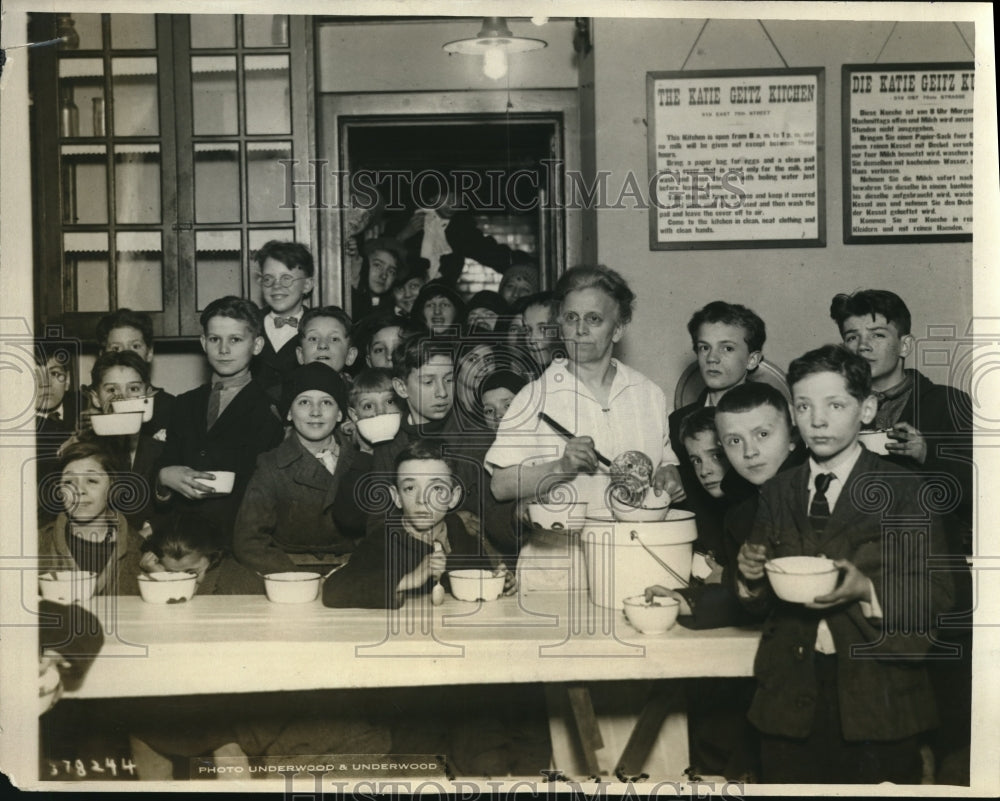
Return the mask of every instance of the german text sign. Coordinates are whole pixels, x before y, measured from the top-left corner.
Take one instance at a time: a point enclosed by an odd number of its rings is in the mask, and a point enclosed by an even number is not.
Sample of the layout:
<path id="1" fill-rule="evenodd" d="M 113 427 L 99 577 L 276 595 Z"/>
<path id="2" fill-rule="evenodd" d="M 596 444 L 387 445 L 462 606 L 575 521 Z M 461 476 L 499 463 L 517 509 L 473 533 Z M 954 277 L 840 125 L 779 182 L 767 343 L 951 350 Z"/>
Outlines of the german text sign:
<path id="1" fill-rule="evenodd" d="M 650 175 L 650 249 L 695 249 L 824 246 L 825 236 L 822 124 L 824 70 L 820 68 L 798 69 L 647 73 L 648 160 Z"/>
<path id="2" fill-rule="evenodd" d="M 844 204 L 844 242 L 868 243 L 971 240 L 973 213 L 973 114 L 974 70 L 971 63 L 884 65 L 844 65 L 842 73 Z"/>

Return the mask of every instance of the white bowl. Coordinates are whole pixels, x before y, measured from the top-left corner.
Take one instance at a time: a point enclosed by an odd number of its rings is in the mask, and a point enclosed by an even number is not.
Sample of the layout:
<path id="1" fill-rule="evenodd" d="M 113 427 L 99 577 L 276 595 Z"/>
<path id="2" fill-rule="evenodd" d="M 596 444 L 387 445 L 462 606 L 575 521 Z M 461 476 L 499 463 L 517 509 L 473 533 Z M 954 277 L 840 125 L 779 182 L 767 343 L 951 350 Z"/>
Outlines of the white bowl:
<path id="1" fill-rule="evenodd" d="M 91 415 L 90 420 L 95 434 L 101 436 L 112 436 L 131 435 L 139 432 L 143 421 L 143 412 L 138 410 L 133 412 L 104 414 L 98 415 Z"/>
<path id="2" fill-rule="evenodd" d="M 641 506 L 637 507 L 628 504 L 616 497 L 613 492 L 607 493 L 612 512 L 616 520 L 626 522 L 657 522 L 665 520 L 670 508 L 670 495 L 664 491 L 661 495 L 657 496 L 654 489 L 650 487 L 647 492 Z"/>
<path id="3" fill-rule="evenodd" d="M 839 571 L 830 558 L 803 556 L 787 556 L 765 562 L 765 569 L 772 588 L 777 596 L 783 600 L 795 603 L 812 603 L 816 597 L 825 595 L 833 591 L 839 578 Z"/>
<path id="4" fill-rule="evenodd" d="M 97 582 L 97 573 L 88 571 L 62 570 L 43 573 L 39 575 L 39 587 L 42 598 L 47 600 L 66 604 L 74 602 L 81 602 L 89 600 L 95 594 Z"/>
<path id="5" fill-rule="evenodd" d="M 266 593 L 269 600 L 275 603 L 307 603 L 316 600 L 319 594 L 322 577 L 319 573 L 304 571 L 269 573 L 264 580 Z"/>
<path id="6" fill-rule="evenodd" d="M 527 508 L 530 521 L 535 527 L 547 530 L 560 531 L 577 531 L 583 528 L 587 516 L 588 504 L 584 502 L 569 502 L 563 503 L 528 504 Z"/>
<path id="7" fill-rule="evenodd" d="M 487 601 L 495 600 L 502 595 L 504 587 L 504 575 L 494 576 L 491 571 L 480 569 L 466 569 L 464 570 L 449 571 L 448 575 L 452 594 L 457 600 L 472 602 L 480 600 Z"/>
<path id="8" fill-rule="evenodd" d="M 121 413 L 142 412 L 142 422 L 147 423 L 152 419 L 154 408 L 154 400 L 152 396 L 147 397 L 135 398 L 113 401 L 111 405 L 114 413 Z"/>
<path id="9" fill-rule="evenodd" d="M 675 624 L 679 611 L 679 602 L 676 598 L 664 597 L 655 597 L 651 602 L 647 603 L 644 596 L 638 595 L 623 599 L 624 612 L 630 624 L 641 633 L 648 634 L 658 634 L 666 632 Z"/>
<path id="10" fill-rule="evenodd" d="M 397 435 L 401 422 L 401 413 L 388 413 L 357 420 L 356 425 L 361 434 L 369 443 L 374 444 L 391 440 Z"/>
<path id="11" fill-rule="evenodd" d="M 889 429 L 875 431 L 862 431 L 859 435 L 859 439 L 866 449 L 873 453 L 880 455 L 890 455 L 886 446 L 892 441 L 888 436 Z"/>
<path id="12" fill-rule="evenodd" d="M 205 472 L 213 473 L 214 479 L 198 479 L 199 482 L 212 488 L 216 494 L 222 495 L 229 494 L 233 489 L 235 478 L 235 472 L 229 471 L 206 470 Z"/>
<path id="13" fill-rule="evenodd" d="M 163 604 L 180 603 L 191 599 L 196 591 L 197 583 L 197 576 L 191 573 L 183 572 L 170 572 L 164 571 L 149 575 L 143 574 L 138 577 L 139 588 L 142 599 L 148 603 Z"/>

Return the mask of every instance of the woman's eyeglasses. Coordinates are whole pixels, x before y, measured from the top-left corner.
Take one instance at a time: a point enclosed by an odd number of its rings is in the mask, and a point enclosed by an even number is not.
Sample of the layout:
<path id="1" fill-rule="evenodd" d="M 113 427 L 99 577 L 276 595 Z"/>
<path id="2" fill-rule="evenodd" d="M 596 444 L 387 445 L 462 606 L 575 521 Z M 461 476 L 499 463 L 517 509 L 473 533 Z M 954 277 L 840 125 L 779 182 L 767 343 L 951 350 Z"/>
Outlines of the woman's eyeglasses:
<path id="1" fill-rule="evenodd" d="M 283 275 L 279 278 L 275 278 L 274 276 L 257 273 L 255 277 L 256 282 L 265 288 L 271 288 L 277 285 L 284 289 L 290 288 L 292 284 L 298 281 L 305 280 L 304 276 L 295 277 L 287 274 Z"/>

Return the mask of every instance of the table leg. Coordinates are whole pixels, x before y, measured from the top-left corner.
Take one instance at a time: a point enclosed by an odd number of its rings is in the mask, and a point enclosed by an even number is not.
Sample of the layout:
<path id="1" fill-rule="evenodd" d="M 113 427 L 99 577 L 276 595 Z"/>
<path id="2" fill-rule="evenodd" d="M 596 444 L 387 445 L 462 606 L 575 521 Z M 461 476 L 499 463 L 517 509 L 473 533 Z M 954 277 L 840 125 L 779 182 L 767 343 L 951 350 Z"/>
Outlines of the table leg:
<path id="1" fill-rule="evenodd" d="M 651 781 L 683 781 L 690 762 L 685 701 L 682 681 L 658 681 L 651 687 L 632 682 L 602 682 L 590 687 L 583 685 L 545 684 L 554 767 L 568 777 L 574 779 L 619 774 L 628 778 L 647 773 Z M 599 700 L 596 708 L 592 705 L 591 689 Z"/>
<path id="2" fill-rule="evenodd" d="M 670 714 L 678 712 L 678 694 L 676 687 L 665 681 L 660 681 L 655 683 L 634 727 L 624 750 L 619 758 L 615 773 L 619 777 L 632 778 L 640 776 Z M 671 721 L 671 740 L 674 746 L 671 762 L 675 761 L 681 744 L 678 740 L 677 721 Z M 683 734 L 686 740 L 686 720 L 682 714 Z"/>
<path id="3" fill-rule="evenodd" d="M 558 684 L 544 684 L 549 721 L 553 766 L 567 776 L 599 776 L 601 771 L 596 751 L 604 746 L 588 689 L 582 685 Z M 583 758 L 582 765 L 580 761 L 581 750 Z"/>

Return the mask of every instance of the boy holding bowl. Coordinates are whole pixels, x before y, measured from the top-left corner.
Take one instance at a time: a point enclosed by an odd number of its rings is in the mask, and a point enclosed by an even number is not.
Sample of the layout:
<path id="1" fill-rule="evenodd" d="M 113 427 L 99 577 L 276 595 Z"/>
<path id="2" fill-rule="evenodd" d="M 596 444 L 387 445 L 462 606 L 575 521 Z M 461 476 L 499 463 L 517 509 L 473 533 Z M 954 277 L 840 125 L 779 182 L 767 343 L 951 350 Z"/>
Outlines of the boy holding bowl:
<path id="1" fill-rule="evenodd" d="M 771 783 L 919 783 L 922 769 L 918 735 L 938 724 L 934 698 L 922 658 L 934 642 L 933 629 L 939 613 L 951 607 L 954 585 L 948 572 L 928 570 L 927 556 L 947 553 L 941 521 L 918 476 L 908 475 L 863 448 L 857 440 L 862 426 L 873 419 L 878 404 L 871 391 L 871 371 L 865 359 L 831 344 L 794 359 L 789 369 L 794 418 L 810 455 L 807 463 L 780 474 L 763 486 L 752 534 L 737 556 L 739 596 L 749 608 L 769 613 L 754 666 L 758 684 L 748 717 L 761 733 L 762 780 Z M 777 600 L 765 579 L 765 561 L 786 555 L 828 556 L 841 573 L 835 590 L 803 605 Z M 892 522 L 906 517 L 905 532 Z"/>

